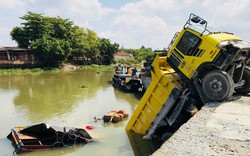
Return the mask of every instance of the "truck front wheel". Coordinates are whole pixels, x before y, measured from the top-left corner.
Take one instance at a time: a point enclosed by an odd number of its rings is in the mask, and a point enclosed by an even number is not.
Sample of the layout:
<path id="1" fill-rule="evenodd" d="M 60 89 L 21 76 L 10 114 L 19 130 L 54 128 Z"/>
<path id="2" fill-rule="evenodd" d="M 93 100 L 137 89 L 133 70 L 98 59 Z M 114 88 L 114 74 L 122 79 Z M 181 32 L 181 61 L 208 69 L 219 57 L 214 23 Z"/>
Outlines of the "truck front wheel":
<path id="1" fill-rule="evenodd" d="M 202 87 L 203 91 L 207 98 L 211 101 L 222 101 L 232 96 L 234 89 L 234 83 L 232 78 L 230 75 L 223 71 L 218 70 L 214 70 L 206 74 L 203 80 Z"/>

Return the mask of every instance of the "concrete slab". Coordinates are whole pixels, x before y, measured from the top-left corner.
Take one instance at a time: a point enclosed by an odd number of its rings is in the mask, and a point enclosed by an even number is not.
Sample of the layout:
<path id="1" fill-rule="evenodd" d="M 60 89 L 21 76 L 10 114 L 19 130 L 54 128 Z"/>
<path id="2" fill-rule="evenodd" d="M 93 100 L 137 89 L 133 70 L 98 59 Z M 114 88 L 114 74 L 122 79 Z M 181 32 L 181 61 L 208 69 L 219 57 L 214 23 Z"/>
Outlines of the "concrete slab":
<path id="1" fill-rule="evenodd" d="M 169 139 L 153 154 L 153 156 L 184 155 L 182 156 L 193 155 L 232 155 L 246 155 L 250 156 L 250 97 L 246 96 L 234 101 L 219 103 L 209 103 L 204 106 L 199 112 L 186 123 L 180 127 L 178 131 Z"/>

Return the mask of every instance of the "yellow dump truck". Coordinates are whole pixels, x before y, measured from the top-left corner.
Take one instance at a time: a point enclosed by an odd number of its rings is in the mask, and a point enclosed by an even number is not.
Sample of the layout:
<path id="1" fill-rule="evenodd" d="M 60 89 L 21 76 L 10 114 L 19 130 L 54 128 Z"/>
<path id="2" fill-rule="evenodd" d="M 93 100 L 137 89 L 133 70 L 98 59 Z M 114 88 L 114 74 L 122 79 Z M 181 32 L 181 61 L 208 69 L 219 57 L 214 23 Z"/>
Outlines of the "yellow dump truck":
<path id="1" fill-rule="evenodd" d="M 189 18 L 185 24 L 182 31 L 175 35 L 171 42 L 166 56 L 161 57 L 156 56 L 151 66 L 151 74 L 152 80 L 149 86 L 130 119 L 126 127 L 126 130 L 131 130 L 137 133 L 143 134 L 145 138 L 151 138 L 157 130 L 159 128 L 163 126 L 170 126 L 170 127 L 176 123 L 179 116 L 191 107 L 199 107 L 205 103 L 211 101 L 223 101 L 231 98 L 234 93 L 246 94 L 250 92 L 250 68 L 247 66 L 250 58 L 250 44 L 244 41 L 240 38 L 231 33 L 225 32 L 208 30 L 207 21 L 200 17 L 194 14 L 190 14 Z"/>

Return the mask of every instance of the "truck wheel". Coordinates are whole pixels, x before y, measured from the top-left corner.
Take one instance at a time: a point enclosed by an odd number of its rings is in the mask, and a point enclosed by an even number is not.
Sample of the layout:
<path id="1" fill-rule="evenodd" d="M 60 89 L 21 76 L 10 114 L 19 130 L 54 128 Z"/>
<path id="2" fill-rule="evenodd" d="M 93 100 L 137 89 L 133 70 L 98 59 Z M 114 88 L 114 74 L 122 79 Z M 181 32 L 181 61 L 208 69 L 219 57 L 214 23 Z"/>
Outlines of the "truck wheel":
<path id="1" fill-rule="evenodd" d="M 238 93 L 244 93 L 242 94 L 247 93 L 249 93 L 250 91 L 250 69 L 246 68 L 245 68 L 243 72 L 242 79 L 242 80 L 244 84 L 241 88 L 237 88 L 234 90 Z M 234 74 L 237 79 L 237 76 L 240 71 L 240 69 L 236 69 L 235 72 L 235 74 Z"/>
<path id="2" fill-rule="evenodd" d="M 210 101 L 222 101 L 232 96 L 234 89 L 234 83 L 232 77 L 225 72 L 219 70 L 215 70 L 206 74 L 203 80 L 202 86 L 204 93 Z"/>

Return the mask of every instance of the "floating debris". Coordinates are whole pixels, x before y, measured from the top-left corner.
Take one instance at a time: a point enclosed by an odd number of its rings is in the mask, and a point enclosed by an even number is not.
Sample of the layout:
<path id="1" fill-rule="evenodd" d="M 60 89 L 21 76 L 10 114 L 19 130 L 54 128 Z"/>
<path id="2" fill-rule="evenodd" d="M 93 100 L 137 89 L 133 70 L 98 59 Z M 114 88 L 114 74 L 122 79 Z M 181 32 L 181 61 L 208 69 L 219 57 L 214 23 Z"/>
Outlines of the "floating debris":
<path id="1" fill-rule="evenodd" d="M 84 84 L 80 85 L 80 88 L 87 88 L 88 86 Z"/>
<path id="2" fill-rule="evenodd" d="M 117 111 L 115 110 L 113 110 L 108 112 L 102 117 L 95 117 L 93 118 L 97 121 L 98 120 L 103 120 L 105 122 L 109 122 L 109 123 L 113 122 L 111 123 L 116 123 L 123 120 L 123 119 L 128 117 L 130 115 L 123 109 Z"/>

